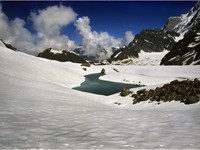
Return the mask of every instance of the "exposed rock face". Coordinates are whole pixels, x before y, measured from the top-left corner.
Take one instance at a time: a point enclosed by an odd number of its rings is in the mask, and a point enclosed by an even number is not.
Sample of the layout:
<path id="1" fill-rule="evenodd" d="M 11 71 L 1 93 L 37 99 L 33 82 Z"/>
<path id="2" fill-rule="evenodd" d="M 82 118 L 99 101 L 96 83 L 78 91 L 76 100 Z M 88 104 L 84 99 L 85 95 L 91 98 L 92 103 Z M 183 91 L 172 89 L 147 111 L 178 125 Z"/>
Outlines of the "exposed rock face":
<path id="1" fill-rule="evenodd" d="M 126 87 L 122 89 L 120 93 L 120 95 L 124 97 L 132 93 L 131 92 L 127 87 Z"/>
<path id="2" fill-rule="evenodd" d="M 169 31 L 173 31 L 178 33 L 183 34 L 194 28 L 198 23 L 199 25 L 200 17 L 200 2 L 198 1 L 195 5 L 188 13 L 180 15 L 181 16 L 174 17 L 170 17 L 164 27 L 164 30 Z"/>
<path id="3" fill-rule="evenodd" d="M 1 39 L 0 40 L 7 48 L 8 48 L 15 51 L 18 49 L 14 47 L 10 44 L 6 43 Z"/>
<path id="4" fill-rule="evenodd" d="M 114 53 L 113 54 L 108 61 L 110 62 L 115 61 L 117 61 L 130 58 L 138 58 L 138 53 L 142 50 L 145 52 L 161 52 L 164 50 L 170 50 L 171 48 L 175 43 L 174 38 L 180 34 L 178 34 L 172 31 L 165 31 L 161 29 L 150 29 L 148 30 L 144 30 L 137 34 L 132 42 L 126 47 L 122 48 L 118 50 Z"/>
<path id="5" fill-rule="evenodd" d="M 131 47 L 127 46 L 127 47 L 122 48 L 118 50 L 111 55 L 110 59 L 108 59 L 108 62 L 111 63 L 113 61 L 117 61 L 126 59 L 131 58 L 137 58 L 138 56 L 138 52 L 137 51 L 133 51 Z"/>
<path id="6" fill-rule="evenodd" d="M 193 29 L 189 31 L 185 34 L 184 38 L 174 45 L 169 53 L 167 53 L 161 61 L 161 65 L 192 65 L 190 64 L 196 65 L 200 65 L 200 24 Z"/>
<path id="7" fill-rule="evenodd" d="M 177 16 L 178 17 L 170 17 L 166 23 L 164 27 L 164 30 L 169 31 L 174 31 L 174 28 L 181 22 L 181 18 Z"/>
<path id="8" fill-rule="evenodd" d="M 162 29 L 156 29 L 144 30 L 137 34 L 132 42 L 126 47 L 122 48 L 118 50 L 104 63 L 107 64 L 107 62 L 111 63 L 115 62 L 119 62 L 119 64 L 126 63 L 130 63 L 134 58 L 138 58 L 139 56 L 138 54 L 141 50 L 145 52 L 161 52 L 165 50 L 173 51 L 168 54 L 163 60 L 161 64 L 172 65 L 182 65 L 195 64 L 199 64 L 199 62 L 193 62 L 198 60 L 199 56 L 198 48 L 198 27 L 200 23 L 200 2 L 197 2 L 195 6 L 186 14 L 181 15 L 176 17 L 170 17 Z M 167 61 L 174 58 L 175 62 L 170 61 L 170 63 Z M 183 39 L 183 41 L 179 40 Z"/>
<path id="9" fill-rule="evenodd" d="M 188 80 L 182 81 L 175 80 L 168 84 L 163 85 L 162 87 L 158 87 L 155 89 L 154 90 L 152 89 L 148 91 L 144 89 L 142 90 L 137 91 L 137 94 L 133 94 L 132 97 L 134 97 L 133 104 L 139 103 L 139 102 L 147 100 L 161 102 L 159 101 L 165 102 L 169 102 L 173 100 L 175 101 L 179 101 L 186 104 L 191 104 L 196 103 L 200 101 L 200 82 L 198 79 L 194 79 L 193 81 Z"/>
<path id="10" fill-rule="evenodd" d="M 179 17 L 178 18 L 182 21 L 178 23 L 176 22 L 174 25 L 174 26 L 167 25 L 165 28 L 165 30 L 169 30 L 169 29 L 177 32 L 181 34 L 182 34 L 183 38 L 174 45 L 169 53 L 167 53 L 161 61 L 161 65 L 200 65 L 200 2 L 197 2 L 195 6 L 186 14 L 182 15 Z M 176 23 L 178 24 L 176 25 L 175 25 Z"/>
<path id="11" fill-rule="evenodd" d="M 130 47 L 136 51 L 139 52 L 142 50 L 145 52 L 160 52 L 164 50 L 165 49 L 171 49 L 172 45 L 175 44 L 174 39 L 174 37 L 176 34 L 172 32 L 165 32 L 164 30 L 160 29 L 154 29 L 150 30 L 144 30 L 139 33 L 141 34 L 136 35 L 134 40 L 129 44 L 129 48 Z"/>
<path id="12" fill-rule="evenodd" d="M 106 74 L 105 71 L 104 67 L 101 71 L 101 74 Z"/>
<path id="13" fill-rule="evenodd" d="M 181 15 L 180 18 L 181 18 L 181 22 L 176 26 L 175 25 L 174 31 L 178 32 L 179 33 L 186 32 L 192 29 L 198 24 L 199 24 L 200 20 L 200 1 L 198 1 L 194 7 L 186 14 Z"/>
<path id="14" fill-rule="evenodd" d="M 75 53 L 70 51 L 64 50 L 61 51 L 52 49 L 53 48 L 48 48 L 50 49 L 47 49 L 43 52 L 38 54 L 38 57 L 41 57 L 53 60 L 56 60 L 61 62 L 65 62 L 69 61 L 75 63 L 85 63 L 85 64 L 89 62 L 86 61 L 78 55 Z"/>

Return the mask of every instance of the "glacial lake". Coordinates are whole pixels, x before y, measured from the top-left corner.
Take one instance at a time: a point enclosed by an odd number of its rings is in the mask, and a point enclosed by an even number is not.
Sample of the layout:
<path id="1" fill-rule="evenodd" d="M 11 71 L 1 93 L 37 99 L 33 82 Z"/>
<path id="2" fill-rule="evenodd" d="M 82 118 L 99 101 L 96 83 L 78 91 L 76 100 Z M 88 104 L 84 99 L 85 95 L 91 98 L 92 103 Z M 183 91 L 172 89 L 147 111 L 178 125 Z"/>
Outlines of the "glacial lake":
<path id="1" fill-rule="evenodd" d="M 115 82 L 105 81 L 99 79 L 100 76 L 102 76 L 104 75 L 100 73 L 96 73 L 94 74 L 90 74 L 83 77 L 85 77 L 85 81 L 79 86 L 78 87 L 74 87 L 73 89 L 85 92 L 97 94 L 102 95 L 107 95 L 105 96 L 111 95 L 117 93 L 119 93 L 124 87 L 131 88 L 135 88 L 140 86 L 132 84 L 119 83 Z"/>

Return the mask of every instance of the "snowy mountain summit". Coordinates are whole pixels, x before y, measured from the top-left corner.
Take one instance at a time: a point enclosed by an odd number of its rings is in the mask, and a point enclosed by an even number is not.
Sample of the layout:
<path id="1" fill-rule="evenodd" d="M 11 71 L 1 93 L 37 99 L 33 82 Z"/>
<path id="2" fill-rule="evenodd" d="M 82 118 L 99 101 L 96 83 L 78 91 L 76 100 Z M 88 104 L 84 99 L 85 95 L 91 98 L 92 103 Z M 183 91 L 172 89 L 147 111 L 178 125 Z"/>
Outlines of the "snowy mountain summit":
<path id="1" fill-rule="evenodd" d="M 169 63 L 164 63 L 169 59 L 163 59 L 161 64 L 164 65 L 180 65 L 199 64 L 197 63 L 193 63 L 193 59 L 195 61 L 199 60 L 199 50 L 197 47 L 198 43 L 199 44 L 198 40 L 198 36 L 200 23 L 200 2 L 197 2 L 195 6 L 187 13 L 179 16 L 174 17 L 170 17 L 163 28 L 159 29 L 153 29 L 143 30 L 138 34 L 135 37 L 131 43 L 126 47 L 118 50 L 108 59 L 106 63 L 117 64 L 134 64 L 139 65 L 135 62 L 141 62 L 140 57 L 142 51 L 147 53 L 158 52 L 162 52 L 166 50 L 170 51 L 168 55 L 167 54 L 167 58 L 172 59 L 168 56 L 171 55 L 173 58 L 177 57 L 179 61 L 179 63 L 173 63 L 173 60 Z M 180 45 L 181 41 L 179 40 L 184 40 L 185 42 L 184 38 L 189 38 L 187 37 L 190 32 L 197 33 L 193 37 L 194 40 L 192 42 L 191 40 L 182 46 L 180 53 L 173 53 L 173 56 L 171 54 L 172 52 L 176 51 L 177 44 Z M 190 58 L 190 61 L 185 62 L 189 57 L 184 57 L 188 54 L 185 53 L 189 53 Z M 150 62 L 147 62 L 147 64 L 152 62 L 151 57 L 149 57 Z M 187 46 L 191 47 L 193 44 L 193 48 L 187 48 Z M 157 58 L 160 60 L 163 58 Z"/>
<path id="2" fill-rule="evenodd" d="M 172 30 L 177 32 L 180 33 L 179 40 L 176 44 L 174 44 L 171 50 L 161 61 L 161 65 L 199 65 L 200 63 L 200 2 L 197 2 L 195 6 L 186 14 L 182 15 L 179 17 L 174 17 L 180 20 L 174 27 L 169 25 L 173 23 L 169 21 L 168 22 L 166 27 L 165 25 L 165 30 Z"/>
<path id="3" fill-rule="evenodd" d="M 197 25 L 198 23 L 199 25 L 200 17 L 200 4 L 199 0 L 196 4 L 188 13 L 180 15 L 181 16 L 174 17 L 170 17 L 167 22 L 164 28 L 164 30 L 169 31 L 174 31 L 180 34 L 183 34 L 187 32 Z"/>

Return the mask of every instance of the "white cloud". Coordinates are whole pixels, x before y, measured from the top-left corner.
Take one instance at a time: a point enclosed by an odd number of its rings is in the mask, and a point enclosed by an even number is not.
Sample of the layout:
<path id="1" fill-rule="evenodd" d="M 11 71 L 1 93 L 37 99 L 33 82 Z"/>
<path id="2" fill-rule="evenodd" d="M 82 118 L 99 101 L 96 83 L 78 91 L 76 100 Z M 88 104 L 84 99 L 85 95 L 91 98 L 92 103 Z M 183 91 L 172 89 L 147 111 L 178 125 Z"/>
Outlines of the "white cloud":
<path id="1" fill-rule="evenodd" d="M 11 43 L 12 44 L 22 51 L 24 51 L 30 54 L 34 54 L 36 53 L 34 49 L 34 43 L 33 45 L 34 38 L 32 34 L 25 28 L 24 29 L 25 23 L 25 21 L 19 18 L 15 18 L 14 20 L 10 22 L 10 30 L 12 35 L 10 38 L 9 36 L 8 43 Z"/>
<path id="2" fill-rule="evenodd" d="M 1 28 L 0 32 L 1 32 L 0 36 L 4 36 L 2 35 L 8 36 L 8 32 L 7 34 L 8 30 L 9 26 L 8 28 L 9 21 L 7 17 L 3 12 L 2 10 L 2 6 L 0 2 L 0 30 Z"/>
<path id="3" fill-rule="evenodd" d="M 134 38 L 134 36 L 131 31 L 126 31 L 125 34 L 125 36 L 122 42 L 123 44 L 121 45 L 125 46 L 129 46 L 128 45 Z"/>
<path id="4" fill-rule="evenodd" d="M 38 37 L 38 41 L 37 44 L 35 48 L 39 50 L 37 51 L 41 51 L 40 52 L 47 48 L 51 48 L 60 49 L 60 50 L 62 49 L 73 50 L 77 47 L 74 41 L 70 40 L 69 39 L 67 36 L 63 35 L 59 35 L 55 36 L 51 38 L 42 38 L 40 41 Z"/>
<path id="5" fill-rule="evenodd" d="M 3 13 L 1 3 L 0 5 L 0 38 L 1 38 L 11 44 L 15 46 L 22 51 L 26 51 L 28 53 L 33 54 L 33 50 L 32 52 L 33 46 L 32 41 L 33 41 L 31 33 L 26 29 L 24 28 L 25 22 L 24 20 L 17 18 L 16 18 L 13 20 L 9 21 L 8 17 Z"/>
<path id="6" fill-rule="evenodd" d="M 27 53 L 35 55 L 49 47 L 60 49 L 66 49 L 73 50 L 76 46 L 75 42 L 70 40 L 66 35 L 62 35 L 60 32 L 62 28 L 66 26 L 75 20 L 77 15 L 72 9 L 73 8 L 63 6 L 63 5 L 47 7 L 46 9 L 35 11 L 37 12 L 31 12 L 30 14 L 30 18 L 33 24 L 33 26 L 36 31 L 36 35 L 35 35 L 30 32 L 24 27 L 26 23 L 25 20 L 18 18 L 13 19 L 15 20 L 9 20 L 9 18 L 3 13 L 2 9 L 2 5 L 0 3 L 0 38 L 11 44 L 19 50 Z"/>
<path id="7" fill-rule="evenodd" d="M 106 32 L 99 32 L 93 31 L 90 25 L 90 19 L 87 17 L 82 17 L 77 20 L 76 19 L 77 15 L 71 7 L 66 7 L 62 5 L 51 6 L 44 9 L 30 12 L 29 20 L 31 21 L 33 29 L 37 32 L 33 34 L 25 28 L 26 23 L 25 20 L 18 18 L 11 20 L 6 16 L 2 10 L 2 6 L 0 2 L 0 38 L 7 42 L 11 44 L 19 50 L 31 54 L 36 55 L 40 52 L 44 51 L 47 48 L 64 49 L 73 50 L 77 47 L 76 43 L 68 38 L 68 36 L 61 34 L 62 27 L 65 27 L 76 20 L 74 24 L 82 38 L 82 51 L 84 55 L 95 58 L 96 61 L 98 61 L 109 58 L 113 52 L 113 47 L 121 47 L 128 44 L 133 39 L 133 35 L 131 31 L 127 31 L 124 38 L 120 39 L 117 39 L 110 35 Z"/>
<path id="8" fill-rule="evenodd" d="M 82 51 L 84 55 L 89 56 L 95 57 L 96 61 L 98 61 L 109 58 L 112 54 L 112 47 L 117 47 L 121 46 L 121 41 L 118 40 L 111 36 L 106 32 L 101 32 L 99 33 L 95 31 L 92 31 L 90 24 L 90 20 L 87 16 L 79 18 L 75 23 L 75 27 L 76 26 L 78 31 L 82 38 Z"/>
<path id="9" fill-rule="evenodd" d="M 43 36 L 48 37 L 61 34 L 60 33 L 60 31 L 62 27 L 66 26 L 76 20 L 77 15 L 73 10 L 71 7 L 66 7 L 62 5 L 58 5 L 60 6 L 52 6 L 46 8 L 46 9 L 35 11 L 37 12 L 31 12 L 30 17 L 31 15 L 31 21 L 32 19 L 34 29 L 35 29 L 40 37 Z"/>
<path id="10" fill-rule="evenodd" d="M 33 23 L 34 28 L 37 32 L 37 39 L 38 43 L 35 48 L 41 51 L 49 47 L 50 47 L 58 49 L 63 49 L 73 50 L 76 46 L 75 42 L 70 40 L 66 35 L 61 35 L 60 30 L 64 27 L 76 20 L 77 15 L 73 10 L 71 7 L 66 7 L 62 5 L 58 5 L 60 6 L 54 6 L 46 7 L 48 8 L 41 10 L 36 11 L 38 12 L 31 12 L 30 18 Z"/>

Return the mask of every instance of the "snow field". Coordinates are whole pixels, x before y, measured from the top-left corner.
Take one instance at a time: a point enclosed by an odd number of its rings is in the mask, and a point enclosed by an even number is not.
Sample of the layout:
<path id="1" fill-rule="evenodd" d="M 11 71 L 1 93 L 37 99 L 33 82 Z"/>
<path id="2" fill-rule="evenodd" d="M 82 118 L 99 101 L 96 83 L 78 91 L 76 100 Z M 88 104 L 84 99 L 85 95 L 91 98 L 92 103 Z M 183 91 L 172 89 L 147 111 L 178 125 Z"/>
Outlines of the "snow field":
<path id="1" fill-rule="evenodd" d="M 115 148 L 126 149 L 152 148 L 167 149 L 171 148 L 176 149 L 200 149 L 200 114 L 199 103 L 187 106 L 176 102 L 157 104 L 153 103 L 149 104 L 148 102 L 132 105 L 132 97 L 120 97 L 118 93 L 110 96 L 102 96 L 73 90 L 71 89 L 84 81 L 84 75 L 94 73 L 100 72 L 103 67 L 106 71 L 106 75 L 100 79 L 118 82 L 141 83 L 148 86 L 144 88 L 153 88 L 175 79 L 191 78 L 200 77 L 200 71 L 199 66 L 111 66 L 90 66 L 85 72 L 79 64 L 67 63 L 63 63 L 35 57 L 25 54 L 8 50 L 7 48 L 1 47 L 0 50 L 0 149 L 7 149 L 22 148 L 31 149 L 35 148 L 38 149 L 56 149 L 63 148 L 68 149 L 72 148 L 89 149 L 111 149 Z M 120 72 L 115 72 L 112 68 L 116 68 Z M 113 104 L 116 102 L 122 103 L 120 105 Z M 141 88 L 131 89 L 134 91 Z"/>

